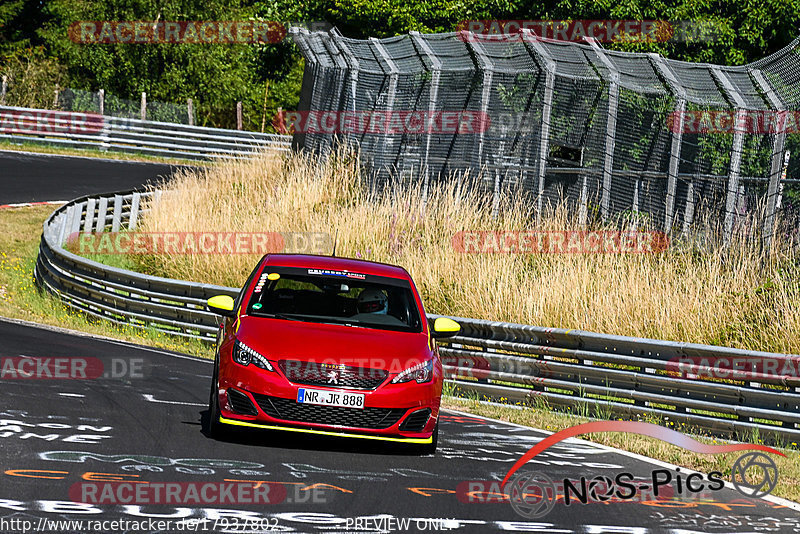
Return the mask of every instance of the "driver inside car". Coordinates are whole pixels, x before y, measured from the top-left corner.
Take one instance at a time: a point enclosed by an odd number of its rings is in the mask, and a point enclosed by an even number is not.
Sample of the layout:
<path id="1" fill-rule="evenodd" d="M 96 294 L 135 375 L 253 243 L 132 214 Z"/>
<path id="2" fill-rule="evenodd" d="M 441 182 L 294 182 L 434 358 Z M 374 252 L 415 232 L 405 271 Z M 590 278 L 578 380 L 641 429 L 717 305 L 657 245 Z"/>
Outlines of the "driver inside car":
<path id="1" fill-rule="evenodd" d="M 366 288 L 359 294 L 357 306 L 359 313 L 381 314 L 386 315 L 388 312 L 388 296 L 381 290 L 373 288 Z"/>

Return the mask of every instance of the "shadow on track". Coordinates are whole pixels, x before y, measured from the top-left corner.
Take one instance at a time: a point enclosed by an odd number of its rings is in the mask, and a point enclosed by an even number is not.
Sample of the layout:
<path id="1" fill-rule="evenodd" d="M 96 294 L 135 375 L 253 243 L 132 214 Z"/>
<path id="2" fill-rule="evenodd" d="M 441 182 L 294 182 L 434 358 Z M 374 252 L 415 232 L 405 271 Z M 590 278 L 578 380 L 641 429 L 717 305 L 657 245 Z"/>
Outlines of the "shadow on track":
<path id="1" fill-rule="evenodd" d="M 251 428 L 241 428 L 230 426 L 226 431 L 225 436 L 217 441 L 256 447 L 263 447 L 310 451 L 343 452 L 352 453 L 399 456 L 422 456 L 417 446 L 409 444 L 352 438 L 338 437 L 282 431 Z M 213 440 L 208 430 L 209 417 L 210 413 L 207 409 L 199 412 L 201 432 L 206 439 Z M 185 422 L 185 424 L 198 424 L 194 422 Z"/>

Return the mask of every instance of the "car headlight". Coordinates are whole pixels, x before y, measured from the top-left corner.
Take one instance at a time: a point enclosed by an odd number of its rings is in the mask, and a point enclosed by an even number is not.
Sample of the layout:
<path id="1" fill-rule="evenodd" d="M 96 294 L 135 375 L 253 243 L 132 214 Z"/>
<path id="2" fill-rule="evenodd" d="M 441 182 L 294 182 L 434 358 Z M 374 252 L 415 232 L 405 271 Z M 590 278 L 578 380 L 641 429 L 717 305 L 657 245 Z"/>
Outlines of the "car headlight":
<path id="1" fill-rule="evenodd" d="M 233 353 L 233 357 L 234 361 L 242 365 L 246 366 L 251 363 L 257 367 L 270 371 L 274 371 L 274 369 L 268 360 L 264 356 L 237 339 L 234 344 Z"/>
<path id="2" fill-rule="evenodd" d="M 433 360 L 429 360 L 413 366 L 399 373 L 392 381 L 392 383 L 405 383 L 415 379 L 417 383 L 424 383 L 432 380 L 432 376 Z"/>

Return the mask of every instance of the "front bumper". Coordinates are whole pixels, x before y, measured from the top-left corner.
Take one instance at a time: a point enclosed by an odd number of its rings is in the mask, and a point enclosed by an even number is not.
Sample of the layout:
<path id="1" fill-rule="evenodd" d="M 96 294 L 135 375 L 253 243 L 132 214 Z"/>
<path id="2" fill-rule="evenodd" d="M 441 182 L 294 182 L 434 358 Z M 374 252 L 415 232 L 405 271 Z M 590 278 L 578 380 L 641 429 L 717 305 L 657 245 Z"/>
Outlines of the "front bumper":
<path id="1" fill-rule="evenodd" d="M 440 367 L 434 371 L 433 381 L 426 383 L 391 384 L 389 379 L 374 390 L 345 389 L 292 383 L 279 371 L 265 371 L 252 366 L 245 367 L 230 361 L 220 367 L 218 389 L 221 423 L 244 427 L 291 431 L 316 434 L 422 444 L 431 443 L 438 416 L 442 387 Z M 365 395 L 364 409 L 343 408 L 296 403 L 299 388 L 327 390 Z M 426 411 L 429 415 L 423 425 L 419 424 Z M 247 410 L 243 399 L 247 400 L 253 409 Z M 229 399 L 228 390 L 234 390 L 233 399 Z"/>

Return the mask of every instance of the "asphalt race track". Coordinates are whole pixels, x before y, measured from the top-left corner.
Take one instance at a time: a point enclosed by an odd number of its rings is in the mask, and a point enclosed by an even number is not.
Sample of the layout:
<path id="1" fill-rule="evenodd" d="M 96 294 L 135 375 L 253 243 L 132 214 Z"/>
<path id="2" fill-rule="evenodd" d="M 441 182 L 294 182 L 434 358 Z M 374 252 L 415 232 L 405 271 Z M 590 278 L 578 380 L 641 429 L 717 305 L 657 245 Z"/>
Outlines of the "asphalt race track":
<path id="1" fill-rule="evenodd" d="M 156 183 L 172 174 L 179 165 L 94 158 L 75 156 L 55 156 L 12 151 L 0 151 L 0 204 L 4 204 L 51 201 L 66 201 L 86 195 L 135 189 L 140 188 L 149 182 Z"/>
<path id="2" fill-rule="evenodd" d="M 5 367 L 11 357 L 78 358 L 102 362 L 104 375 L 94 379 L 15 379 L 4 372 L 0 418 L 0 524 L 3 532 L 20 532 L 11 521 L 29 521 L 49 532 L 96 532 L 91 529 L 49 524 L 57 520 L 153 520 L 147 532 L 177 531 L 177 527 L 156 526 L 158 521 L 194 518 L 199 531 L 242 532 L 387 532 L 396 531 L 469 532 L 517 531 L 549 533 L 599 533 L 800 532 L 800 513 L 775 503 L 748 498 L 729 488 L 693 498 L 664 502 L 573 503 L 568 506 L 558 501 L 548 516 L 530 520 L 518 514 L 508 502 L 467 502 L 465 481 L 498 481 L 515 461 L 546 433 L 456 413 L 443 414 L 438 454 L 421 457 L 408 450 L 359 440 L 324 438 L 281 432 L 233 433 L 226 442 L 213 441 L 203 433 L 212 363 L 177 354 L 0 320 L 0 357 Z M 88 480 L 119 480 L 140 482 L 267 481 L 284 490 L 279 503 L 252 505 L 173 505 L 77 504 L 71 500 L 70 487 Z M 573 439 L 548 450 L 530 466 L 556 480 L 628 471 L 646 480 L 657 465 Z"/>

